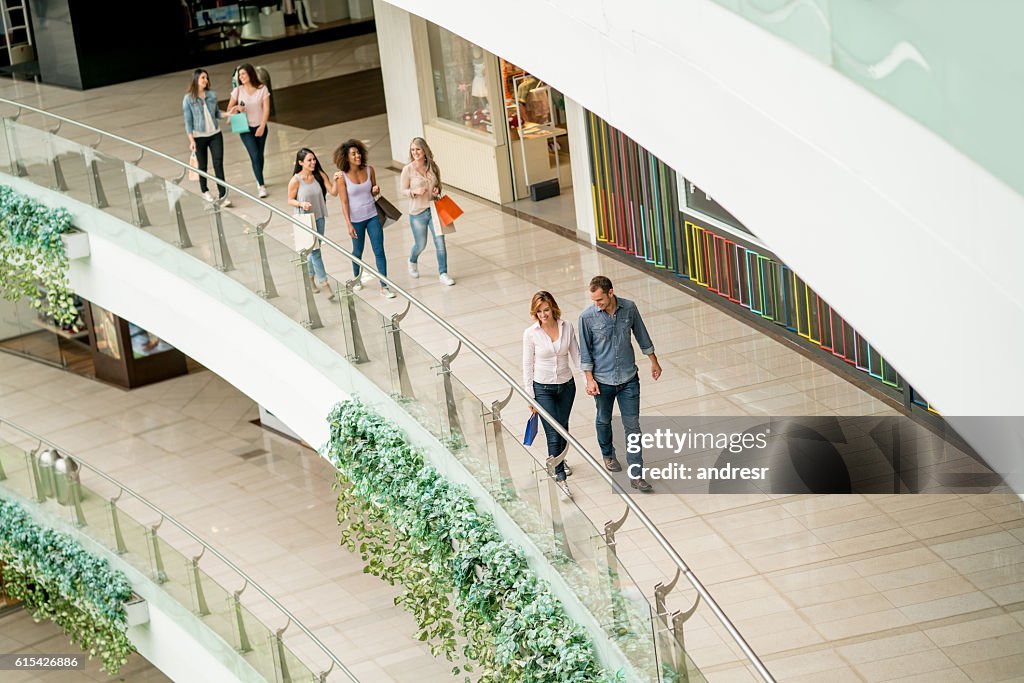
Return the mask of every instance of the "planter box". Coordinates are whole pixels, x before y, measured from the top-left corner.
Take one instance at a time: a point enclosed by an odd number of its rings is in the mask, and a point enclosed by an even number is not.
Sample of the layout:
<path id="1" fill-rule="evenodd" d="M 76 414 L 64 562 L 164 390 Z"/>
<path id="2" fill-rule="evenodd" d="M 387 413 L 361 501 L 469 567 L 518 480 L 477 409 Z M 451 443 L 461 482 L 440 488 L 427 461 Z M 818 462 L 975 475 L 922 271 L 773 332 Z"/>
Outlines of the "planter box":
<path id="1" fill-rule="evenodd" d="M 90 257 L 89 235 L 85 232 L 62 233 L 61 237 L 65 251 L 69 260 L 74 260 Z"/>
<path id="2" fill-rule="evenodd" d="M 129 627 L 136 626 L 148 623 L 150 619 L 148 604 L 144 598 L 133 593 L 132 599 L 124 603 L 124 609 Z"/>

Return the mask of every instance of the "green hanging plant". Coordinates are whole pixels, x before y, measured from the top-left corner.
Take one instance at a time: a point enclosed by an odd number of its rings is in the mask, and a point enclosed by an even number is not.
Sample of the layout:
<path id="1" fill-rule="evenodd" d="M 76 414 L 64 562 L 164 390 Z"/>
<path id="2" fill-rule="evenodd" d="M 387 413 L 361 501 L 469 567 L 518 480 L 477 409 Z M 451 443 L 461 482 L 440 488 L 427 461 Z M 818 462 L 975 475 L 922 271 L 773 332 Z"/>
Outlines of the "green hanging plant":
<path id="1" fill-rule="evenodd" d="M 54 320 L 57 325 L 77 332 L 78 313 L 68 279 L 69 264 L 60 235 L 73 230 L 71 215 L 64 209 L 50 209 L 37 201 L 18 193 L 8 186 L 0 186 L 0 296 L 12 302 L 27 297 L 33 307 Z"/>
<path id="2" fill-rule="evenodd" d="M 395 601 L 413 615 L 419 627 L 416 637 L 430 644 L 432 653 L 456 664 L 451 673 L 486 683 L 572 683 L 624 681 L 624 673 L 607 673 L 596 660 L 593 645 L 583 628 L 570 619 L 547 585 L 534 574 L 521 551 L 501 536 L 491 515 L 479 513 L 468 491 L 447 481 L 406 440 L 401 431 L 354 400 L 340 403 L 330 415 L 331 437 L 326 453 L 338 470 L 338 516 L 342 544 L 361 555 L 365 571 L 403 589 Z"/>
<path id="3" fill-rule="evenodd" d="M 35 620 L 49 619 L 62 628 L 69 638 L 92 657 L 101 658 L 103 669 L 112 675 L 117 673 L 136 649 L 126 635 L 127 623 L 123 605 L 132 597 L 131 585 L 121 572 L 111 569 L 106 560 L 92 555 L 70 536 L 36 524 L 24 509 L 10 501 L 0 500 L 0 562 L 3 566 L 2 577 L 4 590 L 10 597 L 23 601 Z"/>

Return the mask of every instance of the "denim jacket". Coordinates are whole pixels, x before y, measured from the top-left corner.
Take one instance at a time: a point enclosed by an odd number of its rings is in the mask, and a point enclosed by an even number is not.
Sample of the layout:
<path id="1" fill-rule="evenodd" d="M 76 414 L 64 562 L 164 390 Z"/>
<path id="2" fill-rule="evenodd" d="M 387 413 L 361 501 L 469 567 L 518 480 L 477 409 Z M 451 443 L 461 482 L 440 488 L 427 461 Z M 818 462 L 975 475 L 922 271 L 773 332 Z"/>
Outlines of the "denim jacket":
<path id="1" fill-rule="evenodd" d="M 617 296 L 614 317 L 592 305 L 585 309 L 579 319 L 579 333 L 581 370 L 591 372 L 598 383 L 615 385 L 624 384 L 638 374 L 631 338 L 632 333 L 644 355 L 655 354 L 654 345 L 634 302 Z"/>
<path id="2" fill-rule="evenodd" d="M 205 122 L 202 109 L 203 103 L 186 93 L 182 104 L 186 134 L 191 134 L 195 131 L 205 132 Z M 220 111 L 217 107 L 217 99 L 215 91 L 207 90 L 205 94 L 205 104 L 208 108 L 215 127 L 219 130 Z"/>

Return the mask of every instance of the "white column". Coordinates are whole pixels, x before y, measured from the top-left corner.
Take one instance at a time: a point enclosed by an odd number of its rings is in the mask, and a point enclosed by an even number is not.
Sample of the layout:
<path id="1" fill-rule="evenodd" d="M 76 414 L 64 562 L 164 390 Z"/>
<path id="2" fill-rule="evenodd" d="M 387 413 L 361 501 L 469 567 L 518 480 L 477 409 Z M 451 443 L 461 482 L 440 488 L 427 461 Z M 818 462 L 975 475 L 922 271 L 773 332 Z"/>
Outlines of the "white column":
<path id="1" fill-rule="evenodd" d="M 596 244 L 596 226 L 591 185 L 589 154 L 589 147 L 586 131 L 585 109 L 570 97 L 565 97 L 565 102 L 572 175 L 573 192 L 576 218 L 576 230 L 579 237 Z"/>
<path id="2" fill-rule="evenodd" d="M 408 160 L 408 144 L 413 137 L 423 136 L 424 111 L 413 36 L 415 17 L 404 10 L 381 0 L 373 0 L 374 12 L 376 19 L 377 37 L 385 96 L 392 159 L 405 164 Z"/>

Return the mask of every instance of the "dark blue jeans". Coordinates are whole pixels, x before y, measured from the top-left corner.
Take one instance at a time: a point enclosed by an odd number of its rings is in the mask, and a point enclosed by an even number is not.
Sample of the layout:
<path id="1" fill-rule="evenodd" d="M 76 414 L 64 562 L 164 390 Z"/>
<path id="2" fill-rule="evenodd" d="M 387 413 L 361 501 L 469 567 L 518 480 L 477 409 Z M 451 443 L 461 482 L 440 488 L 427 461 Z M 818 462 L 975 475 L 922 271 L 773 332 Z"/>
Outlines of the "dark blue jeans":
<path id="1" fill-rule="evenodd" d="M 257 129 L 251 127 L 249 132 L 240 134 L 241 140 L 246 149 L 250 158 L 253 172 L 259 186 L 265 185 L 263 173 L 264 163 L 264 150 L 269 132 L 269 126 L 265 126 L 263 135 L 258 137 L 255 134 Z"/>
<path id="2" fill-rule="evenodd" d="M 612 459 L 616 457 L 613 441 L 611 422 L 613 407 L 617 398 L 625 436 L 628 444 L 629 435 L 633 433 L 639 434 L 640 383 L 638 374 L 627 382 L 617 385 L 598 383 L 600 393 L 594 397 L 596 405 L 596 429 L 598 441 L 604 459 Z M 643 462 L 641 449 L 635 454 L 627 452 L 627 466 L 636 464 L 642 466 Z"/>
<path id="3" fill-rule="evenodd" d="M 194 137 L 198 162 L 198 170 L 206 172 L 208 168 L 208 156 L 212 156 L 213 167 L 215 176 L 221 180 L 225 180 L 223 160 L 224 152 L 223 134 L 219 132 L 214 135 L 207 137 L 199 136 Z M 204 176 L 199 176 L 200 191 L 205 194 L 208 190 L 208 179 Z M 224 185 L 218 185 L 218 194 L 220 198 L 226 196 L 226 189 Z"/>
<path id="4" fill-rule="evenodd" d="M 352 251 L 354 256 L 361 258 L 364 250 L 366 237 L 369 236 L 371 247 L 374 254 L 376 269 L 383 275 L 387 276 L 387 263 L 384 248 L 384 234 L 378 216 L 374 216 L 366 221 L 353 222 L 352 224 L 356 232 L 356 237 L 352 239 Z M 353 261 L 352 265 L 354 276 L 359 278 L 361 267 Z M 382 279 L 380 283 L 383 287 L 384 283 Z"/>
<path id="5" fill-rule="evenodd" d="M 538 403 L 564 428 L 568 430 L 569 419 L 576 391 L 575 381 L 570 379 L 567 383 L 559 384 L 549 384 L 533 383 L 535 397 Z M 548 421 L 542 418 L 548 449 L 548 457 L 554 457 L 560 455 L 567 445 L 566 440 L 551 427 Z M 556 481 L 562 481 L 566 479 L 564 461 L 556 467 Z"/>

